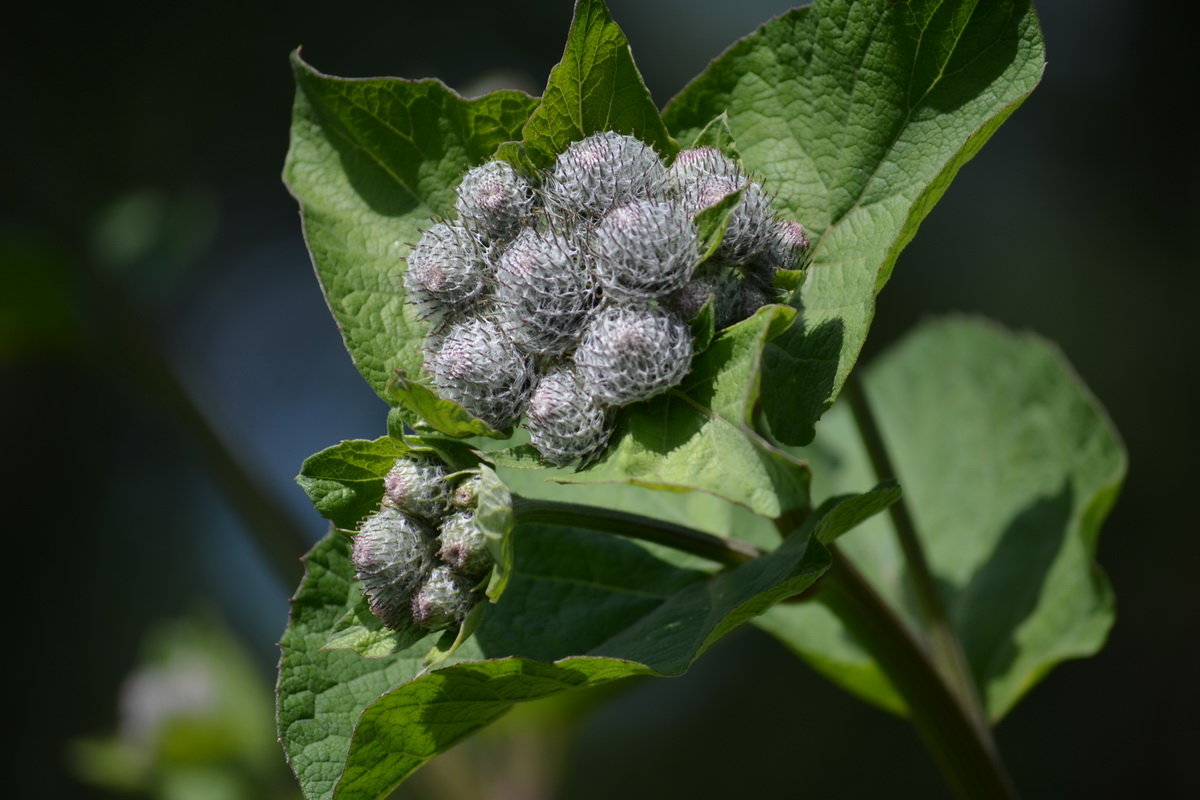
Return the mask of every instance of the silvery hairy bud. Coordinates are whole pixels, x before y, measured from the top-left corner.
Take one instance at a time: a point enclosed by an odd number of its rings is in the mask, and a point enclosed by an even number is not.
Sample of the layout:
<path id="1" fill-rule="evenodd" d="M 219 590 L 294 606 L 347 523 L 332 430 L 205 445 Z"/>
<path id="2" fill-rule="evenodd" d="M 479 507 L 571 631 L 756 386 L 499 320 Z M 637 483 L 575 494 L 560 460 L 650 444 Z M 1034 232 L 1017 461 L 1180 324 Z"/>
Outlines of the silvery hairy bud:
<path id="1" fill-rule="evenodd" d="M 440 630 L 461 623 L 473 605 L 472 589 L 474 582 L 445 565 L 438 565 L 431 570 L 426 579 L 411 599 L 411 616 L 416 623 L 430 630 Z"/>
<path id="2" fill-rule="evenodd" d="M 493 566 L 493 560 L 487 548 L 487 538 L 476 523 L 474 509 L 456 511 L 446 519 L 440 531 L 440 547 L 438 555 L 442 561 L 464 575 L 477 578 L 481 577 Z"/>
<path id="3" fill-rule="evenodd" d="M 675 194 L 679 194 L 700 179 L 706 177 L 717 177 L 729 180 L 739 187 L 747 180 L 741 169 L 733 160 L 714 147 L 700 147 L 679 152 L 666 174 L 663 186 L 666 191 Z"/>
<path id="4" fill-rule="evenodd" d="M 508 163 L 496 160 L 488 162 L 472 169 L 466 174 L 457 189 L 456 209 L 463 224 L 469 229 L 488 239 L 507 241 L 529 220 L 533 208 L 534 194 L 532 186 Z"/>
<path id="5" fill-rule="evenodd" d="M 484 250 L 476 236 L 461 226 L 438 222 L 424 233 L 407 259 L 408 267 L 404 277 L 406 289 L 410 298 L 422 306 L 432 303 L 460 309 L 472 303 L 484 292 L 484 280 L 488 270 Z"/>
<path id="6" fill-rule="evenodd" d="M 361 581 L 371 610 L 387 627 L 398 630 L 407 626 L 411 619 L 411 600 L 434 565 L 435 538 L 421 522 L 395 507 L 385 505 L 362 523 L 353 541 L 352 558 L 357 578 Z"/>
<path id="7" fill-rule="evenodd" d="M 448 512 L 451 489 L 445 478 L 448 472 L 445 466 L 435 458 L 410 456 L 398 459 L 384 479 L 385 501 L 411 514 L 436 522 Z"/>
<path id="8" fill-rule="evenodd" d="M 546 462 L 556 466 L 564 466 L 577 459 L 591 456 L 603 449 L 612 431 L 611 416 L 586 390 L 577 367 L 573 365 L 562 365 L 552 370 L 541 378 L 529 401 L 525 426 L 530 435 L 532 444 Z"/>
<path id="9" fill-rule="evenodd" d="M 618 406 L 647 399 L 678 384 L 688 372 L 693 351 L 690 329 L 677 316 L 659 307 L 640 308 L 609 306 L 596 313 L 589 322 L 574 357 L 586 390 L 601 403 Z"/>
<path id="10" fill-rule="evenodd" d="M 498 324 L 486 319 L 476 318 L 467 320 L 451 327 L 442 339 L 440 347 L 427 367 L 441 396 L 454 401 L 471 413 L 496 428 L 510 427 L 519 416 L 533 384 L 534 367 L 530 358 L 515 347 Z"/>
<path id="11" fill-rule="evenodd" d="M 618 303 L 643 303 L 660 298 L 681 288 L 690 278 L 699 258 L 699 243 L 696 228 L 686 208 L 678 202 L 661 200 L 635 200 L 612 208 L 596 227 L 592 248 L 594 267 L 606 297 Z"/>
<path id="12" fill-rule="evenodd" d="M 502 325 L 514 343 L 527 353 L 538 355 L 557 355 L 569 350 L 577 340 L 579 331 L 596 301 L 595 282 L 579 251 L 565 239 L 553 234 L 541 234 L 526 227 L 498 259 L 496 301 Z"/>
<path id="13" fill-rule="evenodd" d="M 783 220 L 776 223 L 772 228 L 767 247 L 756 260 L 765 277 L 772 275 L 775 269 L 795 269 L 803 262 L 803 258 L 809 247 L 809 242 L 806 230 L 800 222 L 789 220 Z"/>
<path id="14" fill-rule="evenodd" d="M 611 206 L 634 197 L 644 197 L 659 187 L 665 176 L 665 168 L 652 148 L 634 137 L 606 130 L 573 143 L 557 158 L 554 168 L 546 177 L 542 187 L 545 205 L 552 218 L 562 222 L 572 222 L 580 215 L 594 217 L 601 215 Z"/>

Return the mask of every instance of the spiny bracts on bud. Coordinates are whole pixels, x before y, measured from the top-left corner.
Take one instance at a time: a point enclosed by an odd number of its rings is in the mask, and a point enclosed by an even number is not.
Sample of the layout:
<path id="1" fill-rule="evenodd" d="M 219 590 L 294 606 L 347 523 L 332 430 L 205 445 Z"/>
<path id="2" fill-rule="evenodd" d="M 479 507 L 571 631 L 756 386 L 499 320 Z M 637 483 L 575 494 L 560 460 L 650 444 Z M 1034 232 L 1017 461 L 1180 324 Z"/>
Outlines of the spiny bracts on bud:
<path id="1" fill-rule="evenodd" d="M 528 220 L 532 212 L 535 197 L 532 186 L 510 165 L 502 161 L 490 161 L 471 170 L 465 175 L 457 189 L 456 209 L 464 225 L 483 236 L 500 241 L 510 240 Z"/>
<path id="2" fill-rule="evenodd" d="M 648 196 L 658 191 L 665 177 L 666 171 L 658 156 L 652 148 L 634 137 L 612 132 L 600 132 L 571 144 L 557 158 L 554 168 L 545 178 L 541 189 L 547 211 L 555 221 L 571 224 L 577 216 L 598 217 L 615 204 L 635 198 Z"/>
<path id="3" fill-rule="evenodd" d="M 466 307 L 478 298 L 484 289 L 484 279 L 488 271 L 482 243 L 475 234 L 460 225 L 437 223 L 425 231 L 408 258 L 408 269 L 405 275 L 405 288 L 421 305 L 425 316 L 440 306 L 461 309 Z"/>
<path id="4" fill-rule="evenodd" d="M 593 241 L 594 265 L 606 297 L 617 303 L 640 304 L 660 299 L 686 285 L 699 261 L 699 241 L 692 215 L 679 202 L 659 200 L 636 200 L 611 208 L 596 228 Z"/>
<path id="5" fill-rule="evenodd" d="M 412 621 L 429 630 L 440 630 L 461 623 L 473 605 L 471 598 L 472 581 L 446 565 L 438 565 L 432 569 L 411 600 Z"/>
<path id="6" fill-rule="evenodd" d="M 562 364 L 554 368 L 541 378 L 531 398 L 527 409 L 526 426 L 533 445 L 545 461 L 555 466 L 564 466 L 578 459 L 587 459 L 603 449 L 611 433 L 613 416 L 585 387 L 577 366 L 573 364 Z"/>
<path id="7" fill-rule="evenodd" d="M 499 324 L 483 317 L 466 320 L 451 327 L 442 339 L 432 360 L 426 362 L 434 384 L 444 397 L 452 400 L 495 428 L 505 428 L 515 423 L 533 386 L 534 366 L 532 359 L 516 347 Z"/>
<path id="8" fill-rule="evenodd" d="M 436 522 L 446 515 L 449 506 L 451 489 L 445 478 L 448 470 L 441 462 L 431 457 L 407 457 L 398 459 L 384 479 L 385 494 L 384 501 L 412 515 Z"/>
<path id="9" fill-rule="evenodd" d="M 494 562 L 486 545 L 486 537 L 475 521 L 478 474 L 453 473 L 434 455 L 405 456 L 396 461 L 385 478 L 385 493 L 380 509 L 360 524 L 352 547 L 352 561 L 371 610 L 387 628 L 402 631 L 413 626 L 437 631 L 462 621 L 469 609 L 481 600 L 479 586 Z M 414 498 L 421 498 L 415 505 L 433 513 L 421 517 L 412 511 Z M 451 502 L 459 508 L 451 513 Z"/>
<path id="10" fill-rule="evenodd" d="M 575 357 L 585 389 L 594 397 L 609 405 L 620 406 L 648 399 L 677 385 L 687 373 L 693 352 L 690 328 L 678 317 L 659 306 L 635 307 L 609 306 L 597 313 L 588 324 Z"/>
<path id="11" fill-rule="evenodd" d="M 496 160 L 469 171 L 457 188 L 459 221 L 435 224 L 413 251 L 405 281 L 410 300 L 432 325 L 424 345 L 425 367 L 439 393 L 495 427 L 507 428 L 525 415 L 532 442 L 547 463 L 561 466 L 597 455 L 608 442 L 614 409 L 650 398 L 678 384 L 689 369 L 693 351 L 688 322 L 712 296 L 717 329 L 750 317 L 759 306 L 780 299 L 773 286 L 775 270 L 799 267 L 808 244 L 801 224 L 778 219 L 765 190 L 730 157 L 710 146 L 681 151 L 668 168 L 650 146 L 632 136 L 606 130 L 570 144 L 547 171 L 531 178 Z M 741 193 L 716 254 L 703 263 L 695 215 L 737 190 Z"/>
<path id="12" fill-rule="evenodd" d="M 439 557 L 441 561 L 463 574 L 478 579 L 484 575 L 493 566 L 493 560 L 488 549 L 485 535 L 476 523 L 474 509 L 470 509 L 456 512 L 448 517 L 441 527 Z"/>
<path id="13" fill-rule="evenodd" d="M 411 600 L 434 565 L 435 539 L 433 532 L 417 519 L 390 505 L 384 505 L 378 512 L 365 520 L 354 538 L 352 558 L 357 577 L 361 582 L 371 610 L 387 627 L 398 630 L 405 628 L 411 619 Z"/>
<path id="14" fill-rule="evenodd" d="M 596 296 L 595 280 L 579 249 L 563 238 L 552 233 L 540 233 L 531 228 L 525 228 L 499 258 L 496 271 L 496 302 L 503 327 L 515 344 L 527 353 L 539 356 L 558 355 L 572 348 L 580 329 L 594 305 Z"/>

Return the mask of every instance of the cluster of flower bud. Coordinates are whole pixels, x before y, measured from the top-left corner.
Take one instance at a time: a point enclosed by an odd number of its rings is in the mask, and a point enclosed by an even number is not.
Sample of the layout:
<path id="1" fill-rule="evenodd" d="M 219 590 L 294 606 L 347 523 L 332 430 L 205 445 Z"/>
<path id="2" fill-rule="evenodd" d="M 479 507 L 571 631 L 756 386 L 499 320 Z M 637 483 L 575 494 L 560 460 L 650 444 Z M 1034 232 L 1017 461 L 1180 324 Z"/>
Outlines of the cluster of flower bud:
<path id="1" fill-rule="evenodd" d="M 598 455 L 611 435 L 614 410 L 670 390 L 686 376 L 693 353 L 689 322 L 711 301 L 717 328 L 727 327 L 776 299 L 774 271 L 798 267 L 808 244 L 802 224 L 779 219 L 765 190 L 724 153 L 708 146 L 680 152 L 668 168 L 653 148 L 632 136 L 602 131 L 568 146 L 546 173 L 529 179 L 504 161 L 491 161 L 469 171 L 456 189 L 458 220 L 438 222 L 426 231 L 409 256 L 405 282 L 409 300 L 430 322 L 431 332 L 425 344 L 426 367 L 438 392 L 498 429 L 510 427 L 523 417 L 533 445 L 547 463 L 560 466 Z M 725 236 L 713 257 L 703 261 L 695 215 L 739 190 Z"/>
<path id="2" fill-rule="evenodd" d="M 445 465 L 432 456 L 409 456 L 398 459 L 384 480 L 385 493 L 380 509 L 362 522 L 354 539 L 352 560 L 372 612 L 390 629 L 404 630 L 414 625 L 434 632 L 459 624 L 480 598 L 479 587 L 494 563 L 486 546 L 486 538 L 475 521 L 476 476 L 453 481 Z"/>

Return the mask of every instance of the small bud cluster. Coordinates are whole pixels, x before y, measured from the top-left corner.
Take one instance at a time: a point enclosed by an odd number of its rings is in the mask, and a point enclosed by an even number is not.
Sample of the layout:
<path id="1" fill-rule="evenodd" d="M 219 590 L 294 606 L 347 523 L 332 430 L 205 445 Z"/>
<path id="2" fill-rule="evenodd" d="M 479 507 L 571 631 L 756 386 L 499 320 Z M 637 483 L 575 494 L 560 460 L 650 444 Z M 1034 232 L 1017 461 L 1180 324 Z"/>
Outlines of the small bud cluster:
<path id="1" fill-rule="evenodd" d="M 688 323 L 711 299 L 719 329 L 752 315 L 758 307 L 778 299 L 772 282 L 776 269 L 798 267 L 808 244 L 802 224 L 778 219 L 766 192 L 721 151 L 705 147 L 682 151 L 668 169 L 652 148 L 632 136 L 603 131 L 569 145 L 540 179 L 530 182 L 505 162 L 491 161 L 469 171 L 456 189 L 458 221 L 434 223 L 413 249 L 405 279 L 409 299 L 432 323 L 425 345 L 426 367 L 438 392 L 496 428 L 510 427 L 524 415 L 532 443 L 547 463 L 562 466 L 601 452 L 611 434 L 614 409 L 653 397 L 677 385 L 686 374 L 694 351 Z M 743 192 L 730 215 L 727 233 L 714 256 L 703 262 L 695 215 L 736 191 Z"/>
<path id="2" fill-rule="evenodd" d="M 362 522 L 353 542 L 352 560 L 372 612 L 388 627 L 400 631 L 414 624 L 434 632 L 460 623 L 480 597 L 477 588 L 493 565 L 484 534 L 474 521 L 477 478 L 472 477 L 453 483 L 444 464 L 431 456 L 412 456 L 398 459 L 384 480 L 385 494 L 380 510 Z"/>

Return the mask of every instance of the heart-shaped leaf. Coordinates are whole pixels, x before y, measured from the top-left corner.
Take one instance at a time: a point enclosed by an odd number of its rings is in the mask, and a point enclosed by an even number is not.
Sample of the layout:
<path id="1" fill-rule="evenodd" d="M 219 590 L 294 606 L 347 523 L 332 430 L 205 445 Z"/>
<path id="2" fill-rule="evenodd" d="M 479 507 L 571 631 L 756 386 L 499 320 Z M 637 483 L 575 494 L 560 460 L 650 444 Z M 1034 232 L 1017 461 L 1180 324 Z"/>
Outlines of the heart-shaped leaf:
<path id="1" fill-rule="evenodd" d="M 1121 485 L 1127 459 L 1109 419 L 1055 347 L 1031 334 L 1014 334 L 983 321 L 955 318 L 924 325 L 868 368 L 863 385 L 897 476 L 901 486 L 928 560 L 990 718 L 997 720 L 1060 661 L 1094 654 L 1104 643 L 1114 612 L 1111 588 L 1094 561 L 1098 530 Z M 839 684 L 888 709 L 902 710 L 902 703 L 872 661 L 830 611 L 817 602 L 776 608 L 759 622 Z M 924 624 L 890 518 L 884 514 L 839 541 L 844 553 L 918 632 Z M 815 443 L 800 454 L 812 460 L 816 491 L 832 495 L 876 480 L 848 409 L 839 404 L 823 422 Z"/>

